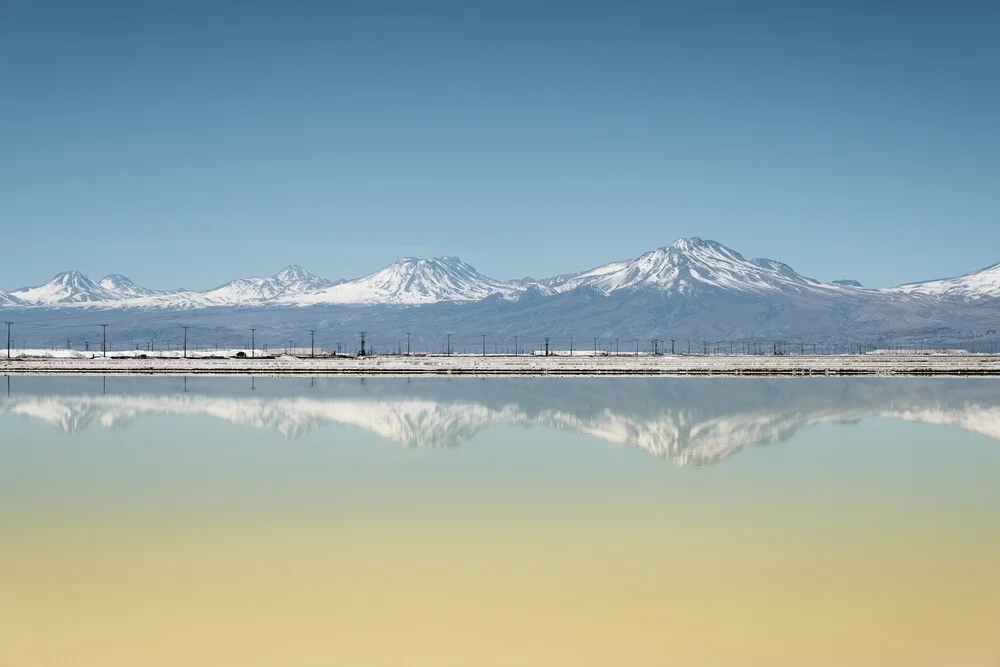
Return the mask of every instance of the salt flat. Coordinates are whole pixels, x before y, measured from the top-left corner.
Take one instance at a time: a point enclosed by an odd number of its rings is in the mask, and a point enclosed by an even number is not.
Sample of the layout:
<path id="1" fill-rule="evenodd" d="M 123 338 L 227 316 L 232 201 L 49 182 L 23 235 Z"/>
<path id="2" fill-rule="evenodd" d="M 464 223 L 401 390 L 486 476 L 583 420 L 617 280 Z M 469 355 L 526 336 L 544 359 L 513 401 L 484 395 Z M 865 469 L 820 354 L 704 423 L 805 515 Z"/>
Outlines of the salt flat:
<path id="1" fill-rule="evenodd" d="M 279 375 L 457 375 L 490 376 L 560 375 L 575 376 L 600 375 L 655 375 L 674 376 L 697 375 L 775 376 L 826 375 L 834 376 L 905 375 L 1000 376 L 1000 355 L 938 354 L 796 355 L 780 356 L 728 355 L 629 355 L 615 356 L 573 355 L 534 356 L 474 355 L 353 356 L 319 357 L 285 355 L 274 357 L 209 356 L 205 353 L 191 353 L 184 359 L 179 351 L 155 356 L 130 352 L 110 353 L 106 356 L 76 353 L 59 356 L 37 356 L 19 351 L 12 359 L 0 358 L 0 374 L 104 374 L 219 375 L 242 374 Z"/>

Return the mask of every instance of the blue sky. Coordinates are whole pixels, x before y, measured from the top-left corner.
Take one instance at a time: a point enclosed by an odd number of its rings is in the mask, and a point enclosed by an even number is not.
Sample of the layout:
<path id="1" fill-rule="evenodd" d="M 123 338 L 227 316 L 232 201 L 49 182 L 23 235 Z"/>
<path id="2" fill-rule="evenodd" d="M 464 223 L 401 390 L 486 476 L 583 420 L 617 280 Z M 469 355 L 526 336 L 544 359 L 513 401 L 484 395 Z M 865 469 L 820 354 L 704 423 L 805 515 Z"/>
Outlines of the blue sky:
<path id="1" fill-rule="evenodd" d="M 1000 261 L 1000 5 L 994 2 L 391 2 L 59 2 L 48 0 L 1 0 L 0 7 L 0 228 L 6 252 L 0 255 L 0 290 L 44 282 L 59 270 L 78 268 L 96 276 L 118 271 L 152 287 L 210 287 L 237 276 L 269 274 L 292 262 L 330 278 L 357 277 L 405 255 L 457 255 L 494 277 L 546 276 L 631 257 L 686 235 L 715 239 L 750 256 L 771 256 L 819 279 L 854 278 L 874 287 L 961 273 Z"/>

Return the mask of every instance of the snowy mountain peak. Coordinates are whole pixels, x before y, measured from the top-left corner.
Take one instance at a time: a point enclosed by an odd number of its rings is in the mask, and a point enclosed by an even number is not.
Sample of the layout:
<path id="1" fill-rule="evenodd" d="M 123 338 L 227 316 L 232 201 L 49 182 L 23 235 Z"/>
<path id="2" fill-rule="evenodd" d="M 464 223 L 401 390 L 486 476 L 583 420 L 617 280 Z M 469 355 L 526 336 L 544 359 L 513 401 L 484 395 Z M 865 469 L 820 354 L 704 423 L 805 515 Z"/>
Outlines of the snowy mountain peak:
<path id="1" fill-rule="evenodd" d="M 409 270 L 418 270 L 422 267 L 438 267 L 442 269 L 457 269 L 477 273 L 474 268 L 464 263 L 460 258 L 452 256 L 443 256 L 439 257 L 428 258 L 410 257 L 402 257 L 391 264 L 390 267 L 394 266 L 405 267 L 413 267 Z"/>
<path id="2" fill-rule="evenodd" d="M 84 273 L 76 270 L 59 273 L 48 282 L 41 286 L 32 288 L 23 288 L 12 293 L 13 296 L 27 303 L 37 305 L 53 305 L 73 303 L 82 303 L 118 300 L 118 296 L 97 284 Z"/>
<path id="3" fill-rule="evenodd" d="M 127 277 L 121 274 L 111 274 L 106 276 L 99 281 L 99 286 L 123 298 L 145 296 L 149 296 L 159 293 L 158 291 L 142 287 L 137 284 Z"/>
<path id="4" fill-rule="evenodd" d="M 298 265 L 289 265 L 273 276 L 273 280 L 279 285 L 281 293 L 300 293 L 324 289 L 333 285 L 331 281 L 316 276 Z"/>
<path id="5" fill-rule="evenodd" d="M 47 284 L 58 284 L 68 288 L 79 287 L 85 288 L 96 284 L 86 274 L 78 270 L 71 270 L 56 274 Z"/>
<path id="6" fill-rule="evenodd" d="M 299 265 L 292 264 L 286 267 L 273 276 L 278 282 L 292 282 L 316 278 L 316 276 L 307 271 Z"/>
<path id="7" fill-rule="evenodd" d="M 403 257 L 382 269 L 359 279 L 338 284 L 316 293 L 295 298 L 287 301 L 300 305 L 307 305 L 327 303 L 346 304 L 382 303 L 413 305 L 445 301 L 460 302 L 477 301 L 495 293 L 511 295 L 517 291 L 514 287 L 482 275 L 474 268 L 456 257 L 427 258 Z"/>
<path id="8" fill-rule="evenodd" d="M 558 291 L 565 291 L 586 286 L 607 294 L 621 290 L 651 289 L 678 294 L 692 294 L 707 290 L 724 290 L 740 293 L 771 293 L 817 285 L 816 281 L 802 276 L 783 263 L 765 259 L 746 260 L 741 254 L 717 242 L 689 236 L 630 260 L 609 264 L 580 274 L 558 277 L 540 283 Z"/>
<path id="9" fill-rule="evenodd" d="M 717 252 L 729 256 L 734 256 L 743 259 L 742 255 L 731 249 L 715 241 L 705 239 L 695 236 L 678 239 L 664 248 L 682 252 L 693 252 L 702 251 Z"/>

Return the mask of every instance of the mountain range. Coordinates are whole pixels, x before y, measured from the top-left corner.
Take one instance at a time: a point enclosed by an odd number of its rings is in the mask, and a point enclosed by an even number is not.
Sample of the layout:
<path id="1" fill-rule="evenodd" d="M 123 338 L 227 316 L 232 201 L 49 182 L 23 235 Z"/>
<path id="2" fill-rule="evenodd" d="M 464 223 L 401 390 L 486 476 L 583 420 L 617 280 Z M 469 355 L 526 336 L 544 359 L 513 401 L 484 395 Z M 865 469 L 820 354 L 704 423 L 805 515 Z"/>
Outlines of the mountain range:
<path id="1" fill-rule="evenodd" d="M 424 342 L 445 332 L 471 337 L 485 331 L 498 335 L 626 337 L 632 339 L 691 337 L 710 341 L 755 338 L 793 340 L 920 340 L 959 346 L 988 342 L 995 336 L 1000 308 L 1000 264 L 956 277 L 908 284 L 886 289 L 868 289 L 850 278 L 826 283 L 804 276 L 780 261 L 762 258 L 749 259 L 719 243 L 694 237 L 682 239 L 634 258 L 578 272 L 540 279 L 496 280 L 455 257 L 405 258 L 362 278 L 327 280 L 292 265 L 269 277 L 240 278 L 208 290 L 146 288 L 117 273 L 95 280 L 78 271 L 62 272 L 44 285 L 0 292 L 0 310 L 32 312 L 30 316 L 11 316 L 36 322 L 39 331 L 65 326 L 44 340 L 59 340 L 81 321 L 81 313 L 103 312 L 102 319 L 131 323 L 126 335 L 132 340 L 176 328 L 179 318 L 196 328 L 210 326 L 216 333 L 241 330 L 259 321 L 262 331 L 301 335 L 301 328 L 327 331 L 331 325 L 376 331 L 395 342 L 403 332 L 412 331 Z"/>

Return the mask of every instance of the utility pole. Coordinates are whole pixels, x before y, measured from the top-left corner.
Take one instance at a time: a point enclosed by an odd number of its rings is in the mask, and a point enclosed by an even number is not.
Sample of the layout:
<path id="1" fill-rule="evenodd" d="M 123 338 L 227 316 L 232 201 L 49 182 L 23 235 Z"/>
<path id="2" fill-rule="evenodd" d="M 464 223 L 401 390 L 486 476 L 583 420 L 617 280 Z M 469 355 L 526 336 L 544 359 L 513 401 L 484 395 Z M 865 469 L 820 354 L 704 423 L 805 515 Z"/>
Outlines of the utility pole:
<path id="1" fill-rule="evenodd" d="M 597 341 L 597 337 L 595 337 L 594 340 L 594 354 L 596 357 L 597 353 L 597 346 L 598 348 Z"/>
<path id="2" fill-rule="evenodd" d="M 485 357 L 486 355 L 486 335 L 482 333 L 482 356 Z"/>
<path id="3" fill-rule="evenodd" d="M 251 351 L 252 349 L 251 358 L 255 357 L 255 328 L 251 328 Z"/>
<path id="4" fill-rule="evenodd" d="M 518 339 L 519 337 L 515 335 L 514 337 L 515 347 L 514 345 L 515 351 L 515 356 L 518 356 L 519 352 L 518 347 Z"/>
<path id="5" fill-rule="evenodd" d="M 451 347 L 450 342 L 451 334 L 447 332 L 446 337 L 447 342 L 446 347 L 446 354 L 450 356 L 451 354 Z"/>
<path id="6" fill-rule="evenodd" d="M 102 355 L 106 357 L 107 348 L 106 347 L 107 339 L 106 332 L 108 324 L 101 324 L 103 331 Z"/>
<path id="7" fill-rule="evenodd" d="M 410 332 L 406 332 L 407 338 L 407 355 L 408 357 L 411 353 L 411 334 Z"/>
<path id="8" fill-rule="evenodd" d="M 184 334 L 184 344 L 183 348 L 184 350 L 183 354 L 184 358 L 187 358 L 187 335 L 189 327 L 190 326 L 183 326 Z"/>
<path id="9" fill-rule="evenodd" d="M 616 337 L 615 342 L 615 356 L 619 356 L 619 339 L 620 338 Z"/>
<path id="10" fill-rule="evenodd" d="M 573 336 L 570 336 L 569 340 L 570 342 L 570 356 L 573 356 Z"/>
<path id="11" fill-rule="evenodd" d="M 310 330 L 311 340 L 311 357 L 315 358 L 315 347 L 314 343 L 315 335 L 315 330 Z"/>
<path id="12" fill-rule="evenodd" d="M 13 322 L 9 321 L 5 321 L 7 328 L 7 356 L 8 360 L 10 359 L 11 341 L 11 327 Z"/>

